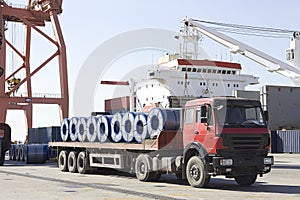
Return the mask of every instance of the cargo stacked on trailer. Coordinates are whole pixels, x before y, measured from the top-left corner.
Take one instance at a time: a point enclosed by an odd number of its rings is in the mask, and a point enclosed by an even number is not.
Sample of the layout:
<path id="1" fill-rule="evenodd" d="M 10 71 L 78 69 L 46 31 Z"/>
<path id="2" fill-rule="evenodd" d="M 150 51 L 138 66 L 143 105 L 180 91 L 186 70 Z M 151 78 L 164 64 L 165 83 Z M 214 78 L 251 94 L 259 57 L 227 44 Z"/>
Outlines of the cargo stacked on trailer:
<path id="1" fill-rule="evenodd" d="M 149 181 L 158 180 L 162 173 L 175 173 L 178 178 L 187 179 L 190 184 L 195 187 L 205 187 L 209 182 L 211 176 L 223 175 L 229 178 L 234 178 L 239 185 L 252 185 L 256 180 L 257 176 L 270 172 L 273 161 L 273 156 L 267 156 L 270 145 L 270 138 L 260 101 L 237 98 L 213 97 L 215 98 L 205 98 L 188 101 L 183 109 L 164 109 L 154 108 L 148 113 L 132 113 L 128 112 L 124 114 L 118 113 L 114 115 L 104 115 L 97 117 L 93 116 L 88 118 L 65 119 L 62 124 L 61 129 L 62 142 L 50 142 L 49 146 L 59 151 L 58 164 L 61 171 L 86 173 L 94 169 L 103 167 L 124 170 L 128 172 L 135 173 L 137 178 L 142 181 Z"/>

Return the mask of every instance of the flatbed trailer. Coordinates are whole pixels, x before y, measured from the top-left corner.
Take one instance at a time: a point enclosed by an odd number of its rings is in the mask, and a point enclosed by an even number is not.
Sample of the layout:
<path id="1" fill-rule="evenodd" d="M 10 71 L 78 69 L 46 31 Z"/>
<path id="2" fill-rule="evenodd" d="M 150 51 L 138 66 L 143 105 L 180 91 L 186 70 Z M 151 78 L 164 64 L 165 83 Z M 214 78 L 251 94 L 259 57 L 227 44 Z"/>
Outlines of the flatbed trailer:
<path id="1" fill-rule="evenodd" d="M 50 142 L 48 146 L 58 151 L 58 164 L 61 171 L 77 172 L 77 168 L 79 173 L 87 173 L 93 170 L 93 169 L 101 167 L 117 169 L 132 173 L 139 173 L 139 169 L 141 174 L 148 174 L 148 170 L 151 177 L 144 177 L 148 180 L 157 180 L 160 176 L 161 172 L 168 173 L 174 173 L 174 162 L 172 162 L 176 156 L 183 152 L 182 133 L 181 131 L 162 131 L 156 139 L 147 139 L 140 143 L 124 143 L 126 142 L 117 143 L 107 142 L 109 143 L 92 142 L 94 143 L 86 142 Z M 141 169 L 135 166 L 137 160 L 143 160 L 141 161 L 148 163 L 148 169 Z M 181 172 L 179 166 L 178 166 L 176 171 Z M 155 165 L 151 164 L 155 161 Z"/>
<path id="2" fill-rule="evenodd" d="M 145 138 L 141 143 L 111 142 L 85 142 L 70 141 L 49 143 L 50 147 L 56 149 L 58 153 L 58 165 L 61 171 L 87 173 L 96 168 L 113 168 L 135 174 L 140 181 L 151 181 L 158 180 L 163 173 L 174 173 L 179 179 L 187 179 L 191 186 L 198 187 L 204 187 L 208 185 L 211 177 L 222 175 L 228 178 L 234 178 L 239 185 L 245 186 L 253 184 L 256 180 L 258 175 L 262 176 L 270 171 L 273 163 L 273 157 L 268 155 L 270 144 L 270 137 L 261 106 L 260 101 L 239 98 L 219 97 L 213 98 L 205 98 L 188 101 L 177 117 L 171 115 L 175 110 L 163 110 L 153 109 L 149 112 L 147 120 L 148 131 L 153 129 L 157 134 L 149 134 L 151 139 Z M 163 129 L 158 128 L 158 124 L 166 124 Z M 175 126 L 174 121 L 175 117 L 180 123 Z M 166 120 L 168 112 L 171 120 Z M 62 130 L 67 130 L 63 125 Z M 110 122 L 111 127 L 115 126 Z"/>

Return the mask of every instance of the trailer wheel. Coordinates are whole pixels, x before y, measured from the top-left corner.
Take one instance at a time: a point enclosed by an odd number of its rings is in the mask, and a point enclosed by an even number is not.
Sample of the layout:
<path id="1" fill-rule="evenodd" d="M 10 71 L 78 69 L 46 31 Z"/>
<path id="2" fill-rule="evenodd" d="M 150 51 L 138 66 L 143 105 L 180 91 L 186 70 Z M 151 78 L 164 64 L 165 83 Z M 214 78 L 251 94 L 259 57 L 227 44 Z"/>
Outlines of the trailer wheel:
<path id="1" fill-rule="evenodd" d="M 248 175 L 238 176 L 234 178 L 237 183 L 241 186 L 249 186 L 255 183 L 256 179 L 257 179 L 257 175 L 255 174 L 253 175 Z"/>
<path id="2" fill-rule="evenodd" d="M 147 182 L 148 181 L 152 181 L 154 179 L 154 175 L 155 174 L 151 173 L 150 162 L 151 159 L 149 155 L 143 154 L 141 154 L 137 157 L 135 165 L 135 170 L 136 176 L 138 180 Z"/>
<path id="3" fill-rule="evenodd" d="M 59 155 L 58 162 L 59 169 L 64 172 L 67 171 L 68 167 L 67 158 L 68 153 L 66 152 L 68 151 L 62 150 Z"/>
<path id="4" fill-rule="evenodd" d="M 85 152 L 81 152 L 78 154 L 77 161 L 77 167 L 78 171 L 80 174 L 84 174 L 88 173 L 89 168 L 89 164 L 87 160 L 86 154 Z"/>
<path id="5" fill-rule="evenodd" d="M 186 171 L 186 176 L 188 181 L 191 186 L 195 187 L 200 188 L 204 187 L 208 185 L 210 180 L 210 176 L 206 175 L 206 171 L 203 162 L 200 157 L 196 156 L 194 156 L 190 158 L 187 164 Z"/>
<path id="6" fill-rule="evenodd" d="M 77 153 L 73 151 L 71 151 L 68 156 L 68 170 L 69 172 L 74 173 L 77 171 Z"/>

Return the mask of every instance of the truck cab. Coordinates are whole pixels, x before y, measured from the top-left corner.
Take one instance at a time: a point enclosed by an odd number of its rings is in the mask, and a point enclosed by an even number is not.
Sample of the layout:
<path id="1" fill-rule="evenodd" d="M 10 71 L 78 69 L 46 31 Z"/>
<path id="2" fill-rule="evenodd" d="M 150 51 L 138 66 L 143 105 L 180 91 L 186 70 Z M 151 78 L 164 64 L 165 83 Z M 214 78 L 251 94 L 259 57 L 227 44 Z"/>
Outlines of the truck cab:
<path id="1" fill-rule="evenodd" d="M 265 118 L 259 101 L 239 98 L 223 97 L 216 97 L 212 98 L 206 98 L 193 100 L 186 103 L 184 114 L 183 131 L 183 144 L 184 148 L 183 159 L 183 169 L 190 184 L 197 187 L 202 187 L 209 183 L 210 176 L 224 175 L 228 178 L 234 178 L 239 185 L 250 185 L 255 182 L 258 174 L 262 176 L 264 174 L 270 172 L 273 161 L 273 157 L 267 156 L 270 145 L 270 138 Z"/>

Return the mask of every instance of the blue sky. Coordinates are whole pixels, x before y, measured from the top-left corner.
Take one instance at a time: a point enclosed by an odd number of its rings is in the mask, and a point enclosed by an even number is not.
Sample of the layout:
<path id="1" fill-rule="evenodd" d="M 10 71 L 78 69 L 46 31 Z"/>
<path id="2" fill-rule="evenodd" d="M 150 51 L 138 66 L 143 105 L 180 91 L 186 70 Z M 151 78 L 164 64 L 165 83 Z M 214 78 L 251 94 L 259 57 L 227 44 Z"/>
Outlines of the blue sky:
<path id="1" fill-rule="evenodd" d="M 161 1 L 155 0 L 151 1 L 141 0 L 121 1 L 123 0 L 97 1 L 89 0 L 85 1 L 73 0 L 63 1 L 63 12 L 60 17 L 60 20 L 64 35 L 67 48 L 70 94 L 71 102 L 74 84 L 80 68 L 93 50 L 107 40 L 121 33 L 142 28 L 153 28 L 166 29 L 174 31 L 178 31 L 181 26 L 181 20 L 187 16 L 192 18 L 213 21 L 259 26 L 287 29 L 300 30 L 300 23 L 299 25 L 300 14 L 299 10 L 300 4 L 299 0 L 275 1 L 267 0 L 261 1 L 257 0 L 247 1 L 233 0 L 213 1 L 209 0 Z M 274 39 L 253 37 L 236 35 L 231 35 L 247 44 L 284 61 L 285 57 L 285 51 L 289 46 L 289 39 Z M 267 73 L 265 69 L 246 59 L 238 57 L 237 59 L 243 64 L 246 71 L 251 72 L 257 76 L 262 75 L 261 80 L 262 84 L 267 83 L 290 84 L 287 79 Z M 43 106 L 35 108 L 34 123 L 34 127 L 44 126 L 59 125 L 56 108 Z M 8 117 L 8 122 L 13 126 L 13 139 L 22 140 L 25 136 L 25 131 L 20 112 L 11 112 Z M 35 88 L 42 92 L 57 93 L 59 89 L 45 84 L 36 84 Z M 225 50 L 219 45 L 213 45 L 208 47 L 209 54 L 221 54 Z M 39 39 L 35 39 L 33 45 L 33 50 L 37 48 L 39 52 L 43 50 L 48 51 L 46 44 L 43 46 Z M 50 76 L 55 81 L 57 77 L 54 70 L 49 69 L 41 76 L 40 80 Z M 22 4 L 27 4 L 25 0 L 13 1 Z M 52 34 L 51 29 L 47 27 L 49 34 Z"/>

